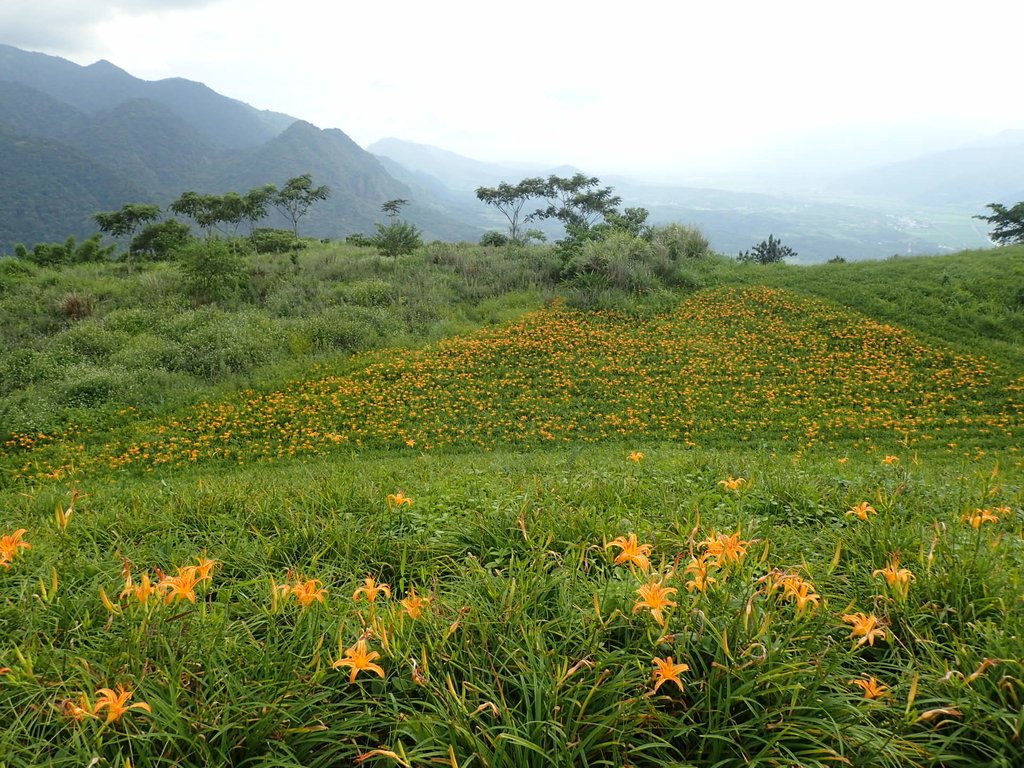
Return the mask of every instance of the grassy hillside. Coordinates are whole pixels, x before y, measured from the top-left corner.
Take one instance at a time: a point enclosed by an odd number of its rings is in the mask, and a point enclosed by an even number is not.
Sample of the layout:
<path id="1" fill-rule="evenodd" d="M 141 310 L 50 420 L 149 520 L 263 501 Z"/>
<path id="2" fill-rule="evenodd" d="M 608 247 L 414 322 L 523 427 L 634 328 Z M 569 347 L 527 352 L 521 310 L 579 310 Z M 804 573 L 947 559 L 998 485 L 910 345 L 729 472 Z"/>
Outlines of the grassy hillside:
<path id="1" fill-rule="evenodd" d="M 297 257 L 256 257 L 241 291 L 215 305 L 196 306 L 175 265 L 83 265 L 56 271 L 0 260 L 0 313 L 5 417 L 52 419 L 54 430 L 11 430 L 0 463 L 0 682 L 0 766 L 206 765 L 535 766 L 1017 766 L 1024 727 L 1024 459 L 1020 455 L 1024 385 L 1012 299 L 1020 249 L 867 265 L 766 269 L 712 257 L 683 261 L 643 295 L 631 295 L 588 273 L 570 284 L 555 279 L 559 259 L 550 247 L 515 250 L 436 245 L 396 261 L 340 245 L 320 245 Z M 604 274 L 657 266 L 610 261 Z M 952 296 L 960 300 L 962 322 L 946 318 Z"/>

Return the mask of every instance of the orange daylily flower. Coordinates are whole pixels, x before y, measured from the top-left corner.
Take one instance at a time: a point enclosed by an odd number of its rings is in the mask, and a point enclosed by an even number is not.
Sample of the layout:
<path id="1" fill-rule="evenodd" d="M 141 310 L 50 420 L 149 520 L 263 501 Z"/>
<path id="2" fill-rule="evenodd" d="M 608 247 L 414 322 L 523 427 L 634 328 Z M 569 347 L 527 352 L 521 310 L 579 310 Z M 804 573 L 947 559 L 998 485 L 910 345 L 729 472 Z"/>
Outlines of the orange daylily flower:
<path id="1" fill-rule="evenodd" d="M 862 689 L 864 698 L 869 699 L 878 699 L 889 695 L 888 687 L 880 683 L 875 677 L 871 676 L 866 678 L 850 680 L 848 684 L 860 687 Z"/>
<path id="2" fill-rule="evenodd" d="M 731 563 L 740 564 L 745 559 L 750 542 L 740 539 L 740 531 L 730 535 L 716 534 L 713 530 L 708 539 L 700 543 L 705 548 L 707 556 L 711 558 L 715 567 L 721 567 L 725 564 Z"/>
<path id="3" fill-rule="evenodd" d="M 119 684 L 116 692 L 109 688 L 102 688 L 97 691 L 97 701 L 91 713 L 98 717 L 102 709 L 107 708 L 106 723 L 117 722 L 127 711 L 138 710 L 152 713 L 150 705 L 144 702 L 139 702 L 129 705 L 125 704 L 134 694 Z"/>
<path id="4" fill-rule="evenodd" d="M 747 484 L 747 480 L 742 477 L 733 478 L 732 476 L 728 476 L 727 479 L 719 481 L 718 484 L 728 491 L 739 491 Z"/>
<path id="5" fill-rule="evenodd" d="M 366 577 L 364 580 L 364 586 L 357 588 L 354 592 L 352 597 L 353 601 L 358 600 L 360 595 L 365 595 L 367 600 L 371 603 L 375 602 L 378 594 L 383 593 L 389 600 L 391 597 L 391 590 L 389 585 L 384 583 L 378 584 L 373 577 Z"/>
<path id="6" fill-rule="evenodd" d="M 359 671 L 365 670 L 376 673 L 383 678 L 385 674 L 383 668 L 372 662 L 381 656 L 377 651 L 368 651 L 366 640 L 361 638 L 355 645 L 345 651 L 344 658 L 333 662 L 332 668 L 351 667 L 349 682 L 354 682 Z"/>
<path id="7" fill-rule="evenodd" d="M 643 452 L 637 451 L 633 451 L 627 455 L 627 460 L 633 462 L 638 463 L 644 460 L 645 456 Z"/>
<path id="8" fill-rule="evenodd" d="M 684 686 L 678 675 L 690 670 L 689 666 L 684 663 L 675 664 L 671 655 L 664 659 L 656 658 L 652 659 L 652 663 L 655 668 L 652 672 L 652 676 L 655 680 L 654 691 L 657 691 L 660 686 L 667 682 L 672 682 L 676 683 L 682 693 L 684 690 Z"/>
<path id="9" fill-rule="evenodd" d="M 128 571 L 125 580 L 125 586 L 118 598 L 121 599 L 133 596 L 140 604 L 147 605 L 150 597 L 158 591 L 156 586 L 152 584 L 148 573 L 143 573 L 140 585 L 134 585 L 130 571 Z"/>
<path id="10" fill-rule="evenodd" d="M 875 508 L 866 501 L 862 501 L 854 506 L 845 513 L 848 516 L 852 515 L 863 521 L 869 520 L 869 515 L 877 514 Z"/>
<path id="11" fill-rule="evenodd" d="M 898 464 L 899 461 L 899 457 L 894 455 L 886 455 L 882 462 L 885 464 L 891 466 Z"/>
<path id="12" fill-rule="evenodd" d="M 25 549 L 32 549 L 29 543 L 22 540 L 23 535 L 28 531 L 23 528 L 0 538 L 0 563 L 5 569 L 9 569 L 9 565 L 20 552 Z"/>
<path id="13" fill-rule="evenodd" d="M 899 568 L 899 554 L 893 554 L 887 567 L 883 569 L 878 569 L 874 570 L 872 575 L 882 575 L 886 580 L 890 589 L 900 597 L 904 598 L 908 595 L 910 581 L 915 578 L 909 569 L 903 568 Z"/>
<path id="14" fill-rule="evenodd" d="M 999 517 L 988 509 L 975 509 L 974 513 L 967 513 L 962 516 L 961 521 L 969 523 L 973 528 L 978 529 L 982 524 L 987 522 L 991 523 L 995 523 L 999 521 Z"/>
<path id="15" fill-rule="evenodd" d="M 431 597 L 419 597 L 413 588 L 408 596 L 401 601 L 401 604 L 406 613 L 413 619 L 418 619 L 422 614 L 426 607 L 431 601 Z"/>
<path id="16" fill-rule="evenodd" d="M 782 584 L 784 591 L 784 595 L 795 602 L 797 615 L 802 615 L 809 605 L 814 610 L 820 603 L 820 595 L 812 591 L 814 586 L 809 582 L 798 577 L 785 580 Z"/>
<path id="17" fill-rule="evenodd" d="M 311 579 L 303 581 L 298 581 L 294 584 L 284 584 L 278 587 L 278 589 L 284 597 L 290 594 L 294 595 L 295 599 L 303 608 L 307 608 L 314 602 L 324 603 L 324 599 L 328 592 L 325 588 L 318 588 L 323 582 L 317 579 Z"/>
<path id="18" fill-rule="evenodd" d="M 639 544 L 635 533 L 630 532 L 628 537 L 619 536 L 605 545 L 605 549 L 615 546 L 620 548 L 621 552 L 615 558 L 615 564 L 629 563 L 636 566 L 646 574 L 650 569 L 649 555 L 652 548 L 650 544 Z"/>
<path id="19" fill-rule="evenodd" d="M 663 587 L 659 580 L 653 580 L 641 586 L 637 591 L 641 598 L 633 607 L 632 612 L 635 613 L 644 608 L 650 609 L 652 616 L 661 626 L 665 626 L 666 620 L 662 611 L 668 608 L 676 607 L 676 603 L 671 601 L 668 596 L 673 593 L 677 592 L 677 588 Z"/>
<path id="20" fill-rule="evenodd" d="M 686 587 L 689 592 L 698 591 L 704 594 L 709 585 L 716 582 L 716 579 L 708 575 L 709 568 L 708 555 L 705 554 L 698 558 L 693 558 L 684 570 L 684 574 L 690 574 L 693 578 L 686 583 Z"/>
<path id="21" fill-rule="evenodd" d="M 86 696 L 82 695 L 77 702 L 70 699 L 64 700 L 61 705 L 64 715 L 78 722 L 80 722 L 86 718 L 94 717 L 93 705 L 89 701 Z"/>
<path id="22" fill-rule="evenodd" d="M 865 614 L 861 612 L 843 615 L 842 620 L 852 625 L 851 638 L 860 637 L 855 647 L 859 647 L 865 643 L 873 646 L 875 638 L 882 640 L 887 639 L 887 634 L 878 618 L 872 614 Z"/>
<path id="23" fill-rule="evenodd" d="M 386 497 L 386 503 L 389 508 L 395 508 L 403 506 L 413 506 L 413 500 L 402 492 L 400 491 L 393 494 L 388 494 Z"/>

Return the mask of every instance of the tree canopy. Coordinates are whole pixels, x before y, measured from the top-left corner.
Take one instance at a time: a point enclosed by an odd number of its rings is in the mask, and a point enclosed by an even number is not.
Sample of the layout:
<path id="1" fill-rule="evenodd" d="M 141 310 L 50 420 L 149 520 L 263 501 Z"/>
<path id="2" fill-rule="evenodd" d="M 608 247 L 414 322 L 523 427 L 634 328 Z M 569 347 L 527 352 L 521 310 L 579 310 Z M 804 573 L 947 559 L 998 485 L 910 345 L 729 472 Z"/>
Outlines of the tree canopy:
<path id="1" fill-rule="evenodd" d="M 990 234 L 990 238 L 995 242 L 1004 245 L 1009 244 L 1024 243 L 1024 200 L 1009 208 L 999 203 L 993 203 L 986 206 L 993 212 L 991 216 L 977 215 L 973 216 L 996 226 Z"/>

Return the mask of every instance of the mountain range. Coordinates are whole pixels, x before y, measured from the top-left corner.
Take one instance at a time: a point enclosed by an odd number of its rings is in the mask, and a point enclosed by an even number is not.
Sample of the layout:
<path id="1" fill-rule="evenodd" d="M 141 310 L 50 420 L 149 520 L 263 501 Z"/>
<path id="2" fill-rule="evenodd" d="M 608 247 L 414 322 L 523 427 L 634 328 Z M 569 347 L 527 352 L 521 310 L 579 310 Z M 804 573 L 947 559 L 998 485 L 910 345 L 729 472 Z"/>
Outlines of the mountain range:
<path id="1" fill-rule="evenodd" d="M 292 116 L 256 108 L 183 78 L 142 81 L 104 60 L 84 67 L 61 58 L 0 45 L 0 236 L 0 253 L 10 252 L 14 244 L 61 240 L 69 235 L 86 236 L 97 231 L 91 214 L 133 202 L 168 203 L 186 190 L 218 194 L 276 184 L 306 172 L 331 188 L 331 197 L 313 207 L 301 224 L 301 234 L 325 238 L 372 232 L 383 202 L 400 197 L 411 201 L 403 214 L 431 239 L 476 240 L 487 229 L 504 229 L 503 217 L 474 198 L 474 188 L 531 176 L 572 175 L 578 168 L 478 161 L 437 147 L 388 138 L 362 149 L 339 129 L 321 129 Z M 925 153 L 875 167 L 810 174 L 794 161 L 785 171 L 787 177 L 753 174 L 731 189 L 714 188 L 715 180 L 652 183 L 591 169 L 622 196 L 625 205 L 647 207 L 654 223 L 680 222 L 701 227 L 717 251 L 734 254 L 773 234 L 798 251 L 801 261 L 878 258 L 900 253 L 930 253 L 988 245 L 985 225 L 973 218 L 990 202 L 1013 203 L 1024 198 L 1024 131 L 1010 131 L 989 139 Z M 805 185 L 791 183 L 805 172 Z"/>
<path id="2" fill-rule="evenodd" d="M 168 203 L 187 190 L 219 194 L 282 183 L 295 176 L 310 172 L 316 184 L 328 184 L 332 195 L 312 208 L 302 223 L 302 234 L 333 238 L 355 232 L 372 232 L 374 222 L 383 221 L 379 205 L 392 198 L 410 199 L 406 214 L 422 228 L 427 238 L 477 239 L 486 227 L 482 212 L 453 214 L 444 203 L 393 177 L 378 159 L 358 146 L 339 129 L 323 130 L 291 116 L 258 109 L 216 93 L 203 84 L 177 78 L 152 82 L 140 80 L 104 60 L 84 67 L 60 58 L 0 45 L 0 174 L 5 182 L 0 190 L 0 252 L 10 251 L 15 243 L 63 240 L 69 235 L 86 236 L 97 230 L 90 215 L 131 202 Z"/>

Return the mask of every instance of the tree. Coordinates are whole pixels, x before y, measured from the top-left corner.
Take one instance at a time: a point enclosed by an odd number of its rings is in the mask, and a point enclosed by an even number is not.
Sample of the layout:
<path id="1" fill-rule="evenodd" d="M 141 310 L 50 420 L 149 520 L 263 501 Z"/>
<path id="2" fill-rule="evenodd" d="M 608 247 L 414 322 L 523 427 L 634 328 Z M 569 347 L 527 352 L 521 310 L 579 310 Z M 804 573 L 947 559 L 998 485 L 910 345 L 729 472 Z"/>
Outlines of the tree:
<path id="1" fill-rule="evenodd" d="M 571 238 L 583 236 L 594 225 L 616 211 L 617 207 L 622 201 L 620 196 L 614 195 L 612 187 L 600 187 L 600 180 L 596 177 L 588 177 L 580 172 L 569 178 L 564 178 L 553 175 L 549 176 L 543 187 L 543 196 L 550 201 L 548 206 L 537 210 L 530 217 L 534 219 L 543 219 L 554 218 L 562 222 Z"/>
<path id="2" fill-rule="evenodd" d="M 509 239 L 513 242 L 520 242 L 519 228 L 521 223 L 520 218 L 524 207 L 530 200 L 545 197 L 545 181 L 539 177 L 525 179 L 514 185 L 503 182 L 494 188 L 482 187 L 477 188 L 475 192 L 478 199 L 488 205 L 492 205 L 505 216 L 509 224 Z M 526 216 L 525 221 L 531 220 L 531 216 Z"/>
<path id="3" fill-rule="evenodd" d="M 292 222 L 294 235 L 298 238 L 298 222 L 308 211 L 311 206 L 317 201 L 326 199 L 330 193 L 330 188 L 326 186 L 313 187 L 311 174 L 304 174 L 288 180 L 283 188 L 274 194 L 270 203 Z"/>
<path id="4" fill-rule="evenodd" d="M 94 213 L 92 217 L 99 227 L 101 231 L 115 237 L 119 237 L 131 235 L 141 226 L 157 219 L 160 215 L 161 210 L 159 206 L 148 204 L 126 204 L 118 211 Z"/>
<path id="5" fill-rule="evenodd" d="M 148 224 L 141 232 L 132 239 L 128 252 L 134 256 L 147 256 L 155 260 L 164 260 L 172 256 L 174 252 L 187 244 L 191 238 L 189 226 L 176 219 L 169 219 L 161 222 Z"/>
<path id="6" fill-rule="evenodd" d="M 267 216 L 269 207 L 277 191 L 276 186 L 271 184 L 249 190 L 243 198 L 244 210 L 244 219 L 248 221 L 251 235 L 255 232 L 257 223 Z"/>
<path id="7" fill-rule="evenodd" d="M 414 225 L 398 218 L 401 208 L 409 201 L 402 199 L 388 200 L 381 206 L 381 210 L 389 217 L 389 224 L 376 223 L 377 234 L 371 238 L 372 243 L 378 250 L 381 255 L 392 257 L 412 253 L 422 245 L 421 232 Z"/>
<path id="8" fill-rule="evenodd" d="M 782 262 L 785 258 L 798 256 L 797 252 L 788 246 L 782 245 L 781 241 L 775 238 L 771 233 L 768 239 L 756 245 L 749 251 L 740 252 L 738 260 L 742 262 L 751 262 L 761 264 L 765 264 Z"/>
<path id="9" fill-rule="evenodd" d="M 1001 245 L 1024 243 L 1024 200 L 1010 208 L 998 203 L 993 203 L 986 206 L 994 213 L 990 216 L 976 215 L 972 218 L 983 220 L 996 226 L 989 238 Z"/>
<path id="10" fill-rule="evenodd" d="M 194 191 L 187 191 L 170 204 L 169 208 L 172 212 L 189 217 L 205 232 L 208 239 L 211 235 L 214 226 L 221 221 L 220 216 L 222 212 L 221 198 L 214 195 L 200 195 Z"/>

